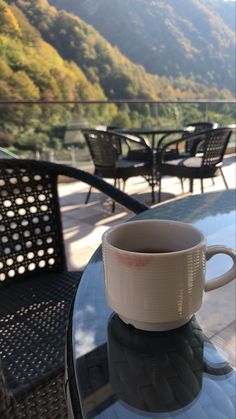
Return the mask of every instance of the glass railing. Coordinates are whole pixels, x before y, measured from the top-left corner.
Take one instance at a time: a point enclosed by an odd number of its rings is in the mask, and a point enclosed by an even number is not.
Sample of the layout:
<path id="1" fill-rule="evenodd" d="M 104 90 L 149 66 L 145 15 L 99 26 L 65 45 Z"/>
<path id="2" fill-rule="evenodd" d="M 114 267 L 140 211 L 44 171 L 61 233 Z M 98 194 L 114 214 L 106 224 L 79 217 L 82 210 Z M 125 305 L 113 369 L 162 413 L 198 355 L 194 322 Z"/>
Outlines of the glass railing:
<path id="1" fill-rule="evenodd" d="M 86 168 L 90 166 L 90 160 L 89 153 L 80 129 L 84 127 L 90 127 L 153 128 L 159 129 L 166 128 L 182 128 L 193 122 L 204 121 L 211 121 L 217 123 L 221 126 L 236 125 L 236 110 L 235 101 L 196 101 L 192 100 L 186 101 L 147 101 L 143 100 L 127 101 L 123 100 L 105 101 L 36 101 L 0 101 L 0 146 L 2 150 L 14 154 L 19 157 L 43 159 L 65 163 Z M 235 129 L 230 140 L 229 151 L 235 151 L 236 136 Z"/>

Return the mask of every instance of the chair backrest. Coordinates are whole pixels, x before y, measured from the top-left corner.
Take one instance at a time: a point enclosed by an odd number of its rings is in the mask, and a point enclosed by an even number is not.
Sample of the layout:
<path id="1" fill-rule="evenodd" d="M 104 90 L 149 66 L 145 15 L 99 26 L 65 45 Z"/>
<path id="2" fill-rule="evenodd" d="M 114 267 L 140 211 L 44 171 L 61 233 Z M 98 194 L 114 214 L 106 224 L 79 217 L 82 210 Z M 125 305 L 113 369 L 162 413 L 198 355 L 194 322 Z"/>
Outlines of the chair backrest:
<path id="1" fill-rule="evenodd" d="M 82 170 L 72 167 L 49 162 L 18 159 L 0 159 L 0 286 L 8 285 L 9 283 L 43 271 L 64 270 L 66 267 L 60 211 L 57 188 L 57 179 L 59 175 L 75 178 L 99 190 L 128 209 L 136 213 L 140 213 L 148 208 L 147 206 L 109 184 L 100 178 Z"/>
<path id="2" fill-rule="evenodd" d="M 0 358 L 0 418 L 3 419 L 15 419 L 19 418 L 19 416 L 17 411 L 17 407 L 16 400 L 7 387 L 2 367 L 1 360 Z"/>
<path id="3" fill-rule="evenodd" d="M 111 168 L 115 167 L 116 161 L 121 152 L 121 147 L 119 142 L 115 141 L 116 135 L 107 131 L 98 130 L 94 129 L 81 129 L 87 143 L 94 165 L 99 168 L 103 167 L 107 168 Z"/>
<path id="4" fill-rule="evenodd" d="M 228 144 L 232 131 L 232 130 L 228 128 L 218 128 L 213 130 L 207 131 L 204 133 L 205 137 L 205 140 L 203 144 L 204 151 L 202 159 L 202 166 L 214 166 L 222 162 Z"/>
<path id="5" fill-rule="evenodd" d="M 186 130 L 183 134 L 183 138 L 187 138 L 190 134 L 194 133 L 195 134 L 208 130 L 215 129 L 219 126 L 218 125 L 217 123 L 201 121 L 199 122 L 192 123 L 188 124 L 185 128 Z M 193 140 L 192 142 L 190 141 L 186 142 L 185 147 L 185 152 L 189 153 L 192 155 L 194 155 L 196 151 L 199 146 L 199 142 Z M 198 151 L 203 151 L 202 149 Z"/>
<path id="6" fill-rule="evenodd" d="M 57 190 L 57 175 L 49 170 L 47 166 L 41 166 L 37 163 L 16 159 L 13 160 L 3 159 L 0 162 L 0 230 L 1 234 L 0 241 L 0 285 L 4 285 L 36 273 L 47 270 L 60 270 L 65 268 L 65 258 L 59 204 Z"/>
<path id="7" fill-rule="evenodd" d="M 196 122 L 188 124 L 185 128 L 191 128 L 192 126 L 194 133 L 196 133 L 202 131 L 204 131 L 217 128 L 219 124 L 211 122 L 199 121 L 200 122 Z"/>

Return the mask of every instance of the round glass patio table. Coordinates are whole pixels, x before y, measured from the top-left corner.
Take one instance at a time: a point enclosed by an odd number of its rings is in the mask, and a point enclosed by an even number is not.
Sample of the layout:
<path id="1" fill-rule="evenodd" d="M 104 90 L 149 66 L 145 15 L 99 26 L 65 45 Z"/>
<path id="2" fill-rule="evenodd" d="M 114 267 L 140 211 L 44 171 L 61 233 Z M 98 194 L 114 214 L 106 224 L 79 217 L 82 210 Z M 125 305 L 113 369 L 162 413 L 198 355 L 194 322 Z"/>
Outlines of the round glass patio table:
<path id="1" fill-rule="evenodd" d="M 235 371 L 233 367 L 235 348 L 235 281 L 223 287 L 205 294 L 203 306 L 187 325 L 168 332 L 145 332 L 126 325 L 111 311 L 106 302 L 104 290 L 104 279 L 101 248 L 100 246 L 90 260 L 84 272 L 74 301 L 69 328 L 67 350 L 67 362 L 68 380 L 66 384 L 67 395 L 72 417 L 80 417 L 80 406 L 83 418 L 120 419 L 162 418 L 215 419 L 235 419 Z M 134 219 L 168 219 L 187 222 L 199 228 L 207 236 L 207 245 L 220 244 L 235 248 L 235 190 L 188 196 L 161 204 L 134 217 Z M 207 263 L 207 280 L 229 269 L 232 263 L 227 256 L 217 255 Z"/>

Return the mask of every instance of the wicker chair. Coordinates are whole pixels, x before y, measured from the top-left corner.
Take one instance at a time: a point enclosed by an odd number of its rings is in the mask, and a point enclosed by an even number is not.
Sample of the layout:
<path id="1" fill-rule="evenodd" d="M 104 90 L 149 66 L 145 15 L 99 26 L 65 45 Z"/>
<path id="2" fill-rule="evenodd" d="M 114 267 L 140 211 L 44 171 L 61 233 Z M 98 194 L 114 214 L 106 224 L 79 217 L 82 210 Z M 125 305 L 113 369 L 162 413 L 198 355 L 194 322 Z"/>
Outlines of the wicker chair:
<path id="1" fill-rule="evenodd" d="M 58 418 L 65 419 L 68 417 L 67 412 L 67 407 L 65 401 L 65 397 L 63 389 L 64 385 L 64 371 L 62 368 L 60 373 L 58 372 L 48 375 L 37 381 L 37 385 L 30 385 L 14 391 L 14 395 L 8 388 L 0 361 L 0 419 L 27 419 L 32 418 L 39 419 L 43 418 L 58 419 Z"/>
<path id="2" fill-rule="evenodd" d="M 152 166 L 152 151 L 144 139 L 140 137 L 123 135 L 114 131 L 105 131 L 93 129 L 81 129 L 87 143 L 95 168 L 95 174 L 102 178 L 107 178 L 114 179 L 114 186 L 118 186 L 120 189 L 120 180 L 123 180 L 123 190 L 124 190 L 126 180 L 131 177 L 138 176 L 143 176 L 149 183 L 152 189 L 152 202 L 155 202 L 154 191 L 154 186 Z M 85 203 L 89 201 L 91 191 L 90 187 Z M 114 204 L 112 209 L 114 212 Z"/>
<path id="3" fill-rule="evenodd" d="M 163 175 L 179 177 L 182 183 L 182 178 L 190 178 L 190 192 L 193 192 L 193 182 L 195 178 L 201 179 L 201 191 L 204 192 L 203 183 L 203 178 L 212 178 L 216 176 L 221 175 L 223 179 L 226 189 L 228 186 L 221 167 L 223 159 L 232 131 L 227 128 L 219 128 L 190 135 L 186 138 L 182 138 L 171 142 L 165 145 L 162 149 L 158 151 L 158 159 L 156 168 L 157 180 L 159 187 L 158 198 L 160 203 L 161 197 L 161 180 Z M 179 156 L 175 159 L 165 161 L 165 151 L 171 146 L 179 145 L 182 142 L 189 142 L 192 144 L 194 142 L 203 143 L 203 153 L 199 155 L 184 157 Z"/>
<path id="4" fill-rule="evenodd" d="M 2 370 L 1 359 L 0 362 L 0 415 L 1 419 L 16 419 L 17 417 L 17 408 L 16 401 L 13 396 L 9 391 L 7 387 L 4 375 Z"/>
<path id="5" fill-rule="evenodd" d="M 209 122 L 197 122 L 195 123 L 191 123 L 186 126 L 186 130 L 183 135 L 182 138 L 188 138 L 188 136 L 192 133 L 196 134 L 201 132 L 218 128 L 218 124 L 217 123 Z M 185 144 L 185 149 L 184 154 L 180 153 L 181 157 L 187 157 L 194 156 L 198 153 L 201 152 L 202 154 L 203 150 L 203 145 L 201 145 L 201 141 L 195 140 L 197 141 L 186 141 Z"/>
<path id="6" fill-rule="evenodd" d="M 21 402 L 34 409 L 22 408 L 26 418 L 65 418 L 62 407 L 63 395 L 63 384 L 64 353 L 67 317 L 70 306 L 81 276 L 81 272 L 67 272 L 57 189 L 57 180 L 59 175 L 73 177 L 95 187 L 137 214 L 148 208 L 98 177 L 74 168 L 52 163 L 27 160 L 0 159 L 0 229 L 1 233 L 0 242 L 0 352 L 5 378 L 10 391 L 17 395 Z M 38 416 L 34 416 L 34 411 L 39 412 Z M 57 416 L 52 413 L 54 408 Z"/>
<path id="7" fill-rule="evenodd" d="M 168 143 L 169 147 L 165 149 L 165 159 L 166 161 L 182 157 L 187 157 L 194 156 L 198 151 L 203 152 L 199 139 L 194 139 L 184 142 L 184 150 L 179 151 L 179 143 L 172 144 L 172 140 L 168 141 L 169 134 L 160 139 L 157 145 L 157 153 L 161 152 L 162 147 Z M 207 130 L 214 129 L 218 127 L 218 123 L 206 122 L 195 122 L 197 123 L 192 123 L 185 126 L 185 130 L 182 136 L 183 140 L 187 138 L 193 134 L 196 134 Z"/>

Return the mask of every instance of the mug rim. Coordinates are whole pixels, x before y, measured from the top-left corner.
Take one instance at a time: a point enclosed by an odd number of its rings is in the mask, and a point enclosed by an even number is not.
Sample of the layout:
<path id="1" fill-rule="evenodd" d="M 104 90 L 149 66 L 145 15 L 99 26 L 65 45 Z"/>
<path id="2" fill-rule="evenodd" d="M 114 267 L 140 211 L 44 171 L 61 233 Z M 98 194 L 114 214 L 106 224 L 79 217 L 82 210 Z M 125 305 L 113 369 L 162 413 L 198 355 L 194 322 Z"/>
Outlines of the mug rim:
<path id="1" fill-rule="evenodd" d="M 191 224 L 179 221 L 162 219 L 146 219 L 140 220 L 129 221 L 125 223 L 117 225 L 108 229 L 108 230 L 103 233 L 102 238 L 102 244 L 121 253 L 129 254 L 137 256 L 143 255 L 141 256 L 155 257 L 159 256 L 161 257 L 165 257 L 173 255 L 181 254 L 189 252 L 199 247 L 206 245 L 206 239 L 203 233 L 197 228 Z M 168 252 L 156 252 L 152 253 L 144 252 L 140 252 L 129 250 L 122 249 L 111 244 L 108 240 L 108 236 L 114 231 L 128 224 L 139 224 L 141 223 L 165 223 L 186 226 L 195 231 L 200 236 L 200 240 L 197 244 L 186 249 L 179 250 Z"/>

